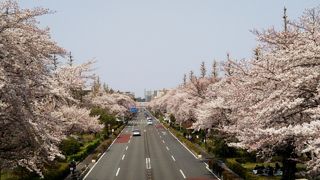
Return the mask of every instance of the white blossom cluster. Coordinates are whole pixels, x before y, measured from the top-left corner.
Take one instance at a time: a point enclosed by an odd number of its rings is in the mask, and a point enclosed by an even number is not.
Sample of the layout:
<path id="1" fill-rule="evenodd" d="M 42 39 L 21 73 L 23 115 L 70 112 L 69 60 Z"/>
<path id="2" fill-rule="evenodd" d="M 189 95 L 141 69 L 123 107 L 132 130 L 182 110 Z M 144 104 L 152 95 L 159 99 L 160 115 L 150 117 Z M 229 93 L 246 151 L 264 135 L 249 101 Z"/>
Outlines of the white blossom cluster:
<path id="1" fill-rule="evenodd" d="M 97 117 L 90 116 L 90 107 L 80 102 L 79 98 L 88 83 L 94 76 L 91 71 L 92 65 L 94 61 L 78 65 L 61 66 L 57 67 L 55 56 L 63 58 L 65 54 L 65 50 L 58 46 L 50 37 L 48 29 L 40 29 L 35 17 L 50 13 L 50 11 L 42 8 L 26 9 L 20 9 L 17 3 L 12 0 L 7 0 L 0 3 L 0 165 L 0 169 L 7 168 L 13 168 L 19 165 L 36 172 L 42 176 L 42 171 L 45 165 L 57 157 L 63 157 L 57 145 L 68 135 L 73 133 L 92 132 L 99 132 L 103 127 L 99 122 Z M 115 94 L 108 97 L 110 111 L 117 113 L 124 113 L 128 111 L 127 96 Z M 93 99 L 87 99 L 99 105 L 104 103 L 102 98 L 97 97 Z"/>
<path id="2" fill-rule="evenodd" d="M 188 92 L 190 82 L 186 85 L 172 90 L 162 97 L 151 102 L 150 107 L 155 111 L 168 112 L 176 116 L 179 121 L 184 121 L 192 119 L 194 128 L 214 128 L 233 137 L 230 144 L 256 153 L 264 159 L 276 155 L 285 155 L 287 158 L 308 164 L 309 174 L 319 174 L 320 170 L 320 12 L 319 8 L 306 10 L 301 18 L 296 21 L 285 21 L 285 30 L 278 31 L 273 28 L 260 32 L 254 31 L 257 36 L 259 43 L 252 58 L 248 60 L 236 61 L 229 59 L 224 65 L 225 77 L 215 78 L 205 89 L 204 98 Z"/>
<path id="3" fill-rule="evenodd" d="M 134 99 L 126 95 L 119 92 L 114 92 L 112 93 L 108 92 L 100 86 L 99 85 L 95 92 L 93 91 L 86 96 L 85 99 L 87 102 L 93 106 L 96 106 L 105 109 L 108 113 L 120 118 L 127 116 L 130 114 L 129 110 L 131 107 L 135 107 L 135 103 Z"/>

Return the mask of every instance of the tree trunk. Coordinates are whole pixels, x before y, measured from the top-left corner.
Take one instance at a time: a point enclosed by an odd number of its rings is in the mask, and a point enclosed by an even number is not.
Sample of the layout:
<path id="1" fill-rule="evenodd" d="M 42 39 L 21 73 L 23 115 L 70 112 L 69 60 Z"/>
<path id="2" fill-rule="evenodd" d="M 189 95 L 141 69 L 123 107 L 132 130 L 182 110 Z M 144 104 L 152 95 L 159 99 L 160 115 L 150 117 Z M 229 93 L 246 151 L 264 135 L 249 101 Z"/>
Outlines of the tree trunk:
<path id="1" fill-rule="evenodd" d="M 287 157 L 283 157 L 282 164 L 283 162 L 283 171 L 282 180 L 295 180 L 296 165 L 297 163 L 296 161 L 292 160 Z"/>
<path id="2" fill-rule="evenodd" d="M 296 165 L 297 163 L 294 159 L 297 157 L 294 151 L 295 148 L 293 144 L 294 140 L 293 139 L 289 139 L 287 144 L 283 147 L 282 148 L 281 152 L 283 168 L 282 171 L 283 171 L 282 180 L 295 180 Z"/>

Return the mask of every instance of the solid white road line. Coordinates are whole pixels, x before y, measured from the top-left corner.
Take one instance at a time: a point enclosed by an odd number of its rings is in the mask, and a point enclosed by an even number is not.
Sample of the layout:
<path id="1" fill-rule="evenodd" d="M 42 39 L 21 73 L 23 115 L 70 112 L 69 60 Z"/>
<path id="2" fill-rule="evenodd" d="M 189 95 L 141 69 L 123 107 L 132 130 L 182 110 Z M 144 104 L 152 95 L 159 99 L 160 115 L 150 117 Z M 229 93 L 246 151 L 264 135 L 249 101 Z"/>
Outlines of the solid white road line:
<path id="1" fill-rule="evenodd" d="M 125 153 L 122 157 L 122 159 L 123 161 L 125 157 Z"/>
<path id="2" fill-rule="evenodd" d="M 199 158 L 181 142 L 168 128 L 163 125 L 163 126 L 176 140 L 186 149 L 197 159 Z M 207 163 L 203 163 L 206 165 L 207 170 L 209 170 L 209 172 L 215 176 L 218 180 L 221 180 L 219 177 L 208 168 L 208 164 Z M 153 116 L 159 123 L 160 124 L 161 124 L 160 121 Z"/>
<path id="3" fill-rule="evenodd" d="M 182 170 L 180 168 L 180 172 L 185 180 L 186 177 Z"/>
<path id="4" fill-rule="evenodd" d="M 116 173 L 116 176 L 118 176 L 120 169 L 119 167 Z"/>
<path id="5" fill-rule="evenodd" d="M 151 163 L 150 158 L 146 158 L 146 169 L 151 169 Z"/>
<path id="6" fill-rule="evenodd" d="M 131 138 L 128 142 L 129 144 L 131 142 Z"/>
<path id="7" fill-rule="evenodd" d="M 166 145 L 166 149 L 169 151 L 168 145 L 167 147 Z"/>
<path id="8" fill-rule="evenodd" d="M 127 145 L 125 150 L 129 149 L 128 148 L 128 147 Z"/>
<path id="9" fill-rule="evenodd" d="M 176 161 L 174 157 L 171 155 L 171 156 L 174 162 L 175 161 Z"/>
<path id="10" fill-rule="evenodd" d="M 182 143 L 172 132 L 171 134 L 171 130 L 170 132 L 167 128 L 167 132 L 168 130 L 169 132 L 181 145 L 187 150 L 197 159 L 199 158 L 190 150 L 188 150 L 190 149 L 186 147 L 184 143 Z"/>
<path id="11" fill-rule="evenodd" d="M 123 132 L 125 128 L 124 128 L 113 141 L 106 151 L 101 155 L 97 162 L 93 165 L 89 171 L 85 176 L 83 179 L 85 180 L 86 178 L 90 173 L 96 165 L 102 158 L 106 153 L 112 146 L 116 140 Z"/>

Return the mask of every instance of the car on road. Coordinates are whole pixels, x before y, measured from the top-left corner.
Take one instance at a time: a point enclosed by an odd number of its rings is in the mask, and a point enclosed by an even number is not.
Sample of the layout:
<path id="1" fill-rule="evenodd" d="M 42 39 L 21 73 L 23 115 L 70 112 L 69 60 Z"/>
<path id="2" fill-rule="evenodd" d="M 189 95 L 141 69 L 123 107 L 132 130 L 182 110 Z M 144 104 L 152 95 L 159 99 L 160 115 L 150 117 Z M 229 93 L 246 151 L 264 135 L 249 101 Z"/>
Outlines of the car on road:
<path id="1" fill-rule="evenodd" d="M 153 123 L 152 119 L 148 119 L 147 122 L 148 125 L 152 125 Z"/>
<path id="2" fill-rule="evenodd" d="M 147 119 L 147 125 L 153 125 L 153 121 L 149 119 L 148 121 Z"/>
<path id="3" fill-rule="evenodd" d="M 135 129 L 132 131 L 132 135 L 135 136 L 141 136 L 141 131 L 139 129 Z"/>

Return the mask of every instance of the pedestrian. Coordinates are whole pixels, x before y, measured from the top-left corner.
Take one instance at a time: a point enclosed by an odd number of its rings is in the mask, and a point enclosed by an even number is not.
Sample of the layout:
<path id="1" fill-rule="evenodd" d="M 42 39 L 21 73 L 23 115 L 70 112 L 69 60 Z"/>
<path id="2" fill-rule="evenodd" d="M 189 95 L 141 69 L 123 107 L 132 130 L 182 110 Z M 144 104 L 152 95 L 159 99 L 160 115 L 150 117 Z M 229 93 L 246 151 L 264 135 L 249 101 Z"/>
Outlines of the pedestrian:
<path id="1" fill-rule="evenodd" d="M 73 175 L 74 174 L 76 169 L 76 163 L 74 159 L 70 162 L 69 166 L 70 170 L 70 171 Z"/>

